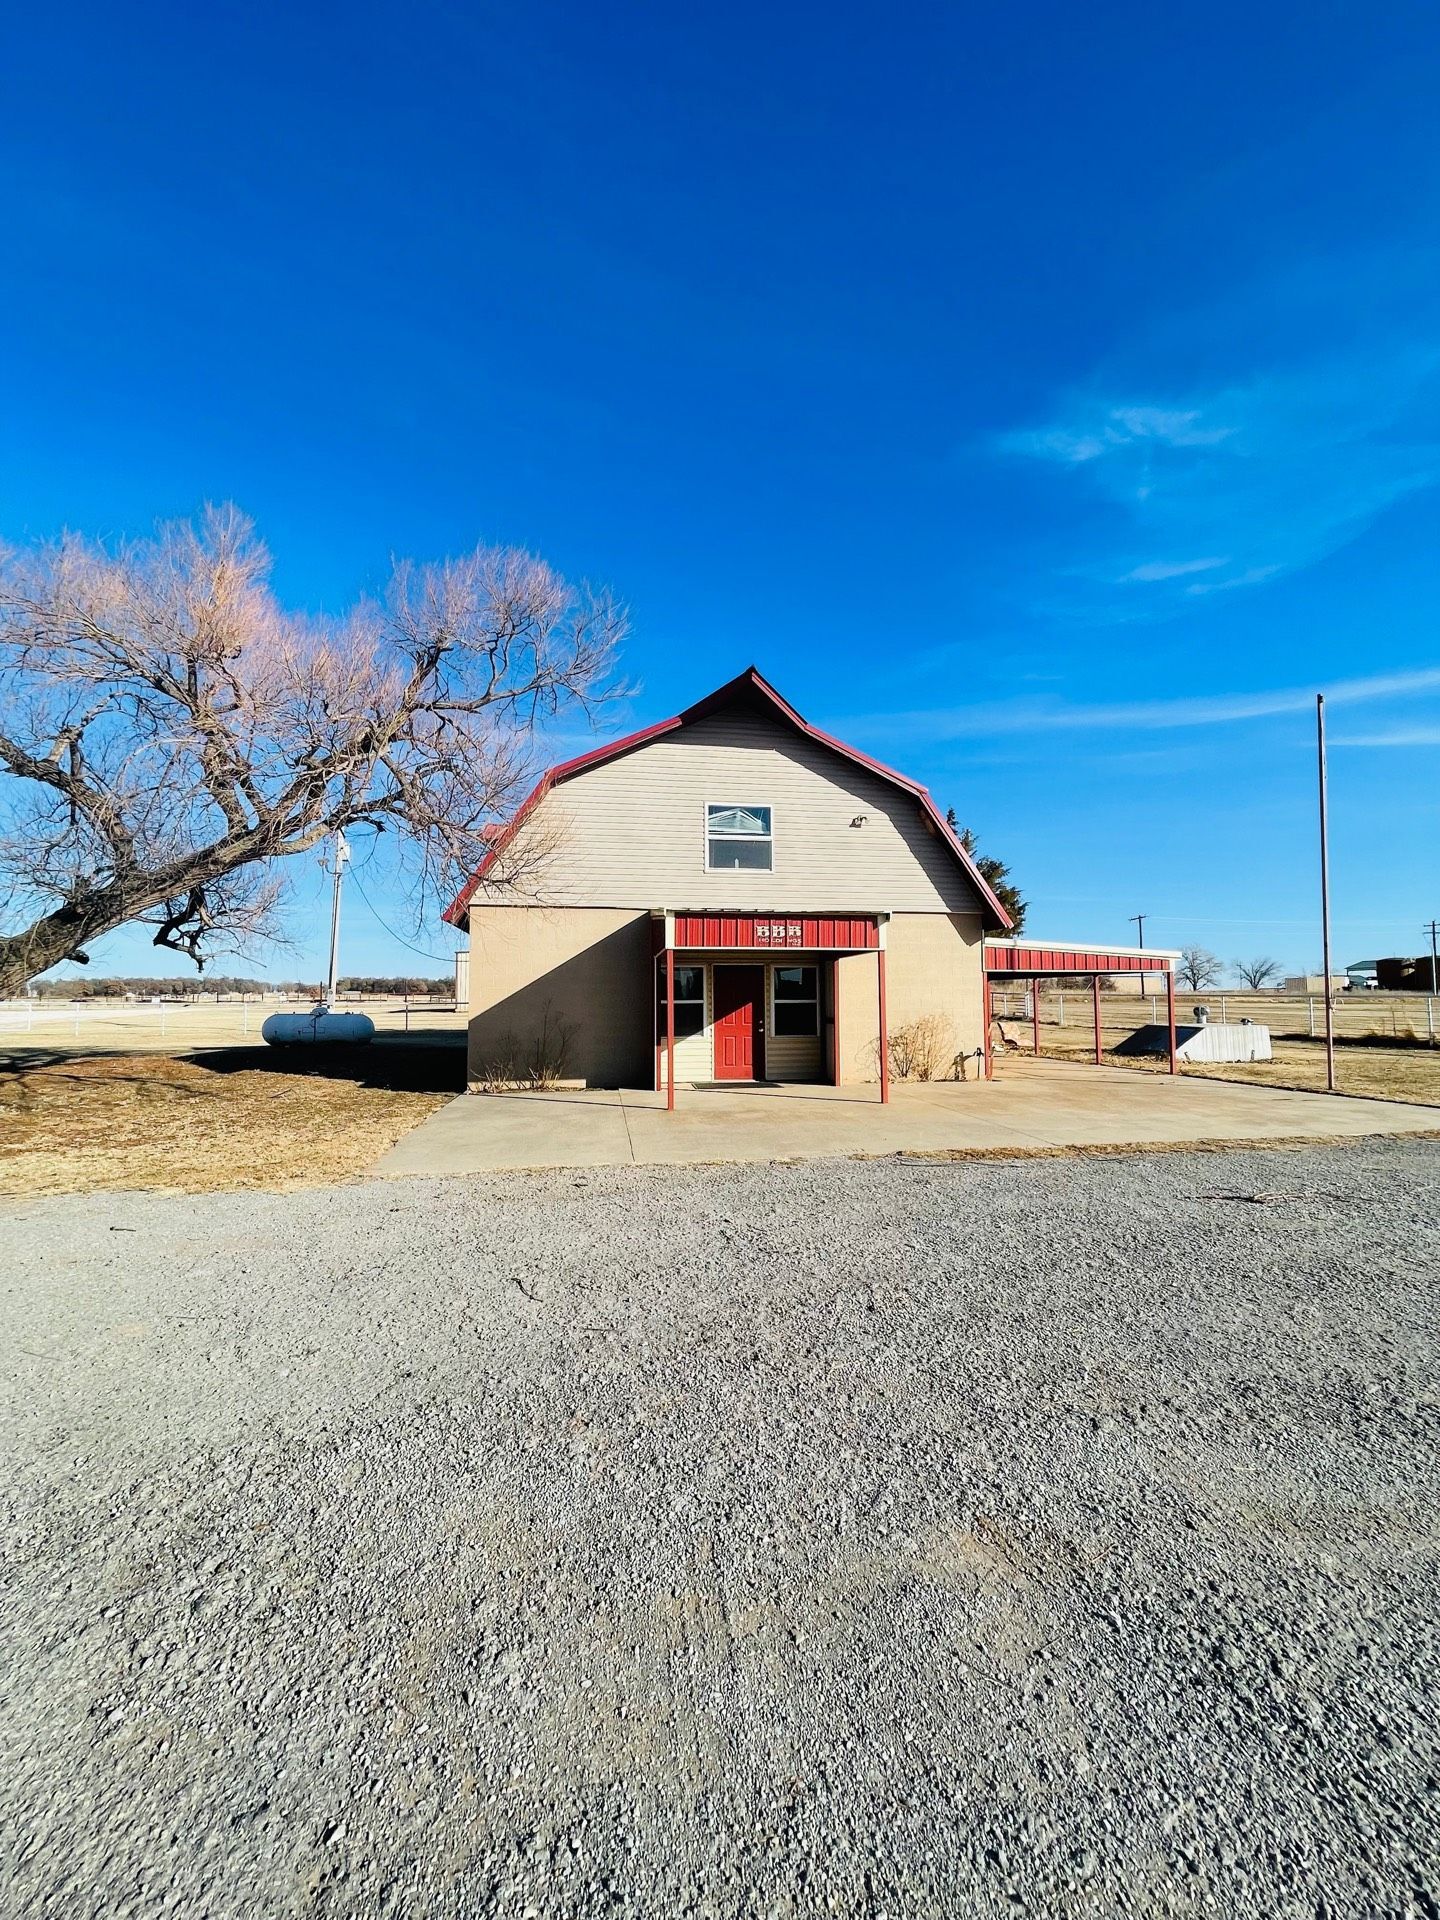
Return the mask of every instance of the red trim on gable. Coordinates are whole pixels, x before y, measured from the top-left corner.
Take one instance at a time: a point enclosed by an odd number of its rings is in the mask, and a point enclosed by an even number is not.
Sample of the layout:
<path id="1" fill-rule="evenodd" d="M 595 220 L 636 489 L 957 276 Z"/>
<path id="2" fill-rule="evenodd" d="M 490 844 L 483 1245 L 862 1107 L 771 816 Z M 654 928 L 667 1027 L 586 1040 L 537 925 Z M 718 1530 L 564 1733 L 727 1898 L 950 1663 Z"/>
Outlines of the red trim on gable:
<path id="1" fill-rule="evenodd" d="M 442 917 L 448 924 L 461 925 L 468 905 L 493 863 L 541 799 L 554 786 L 751 695 L 776 712 L 803 735 L 914 797 L 931 826 L 938 832 L 992 912 L 996 926 L 1004 931 L 1014 923 L 980 874 L 974 862 L 942 817 L 925 786 L 812 726 L 752 666 L 681 713 L 549 769 L 507 824 L 494 837 L 488 854 Z"/>

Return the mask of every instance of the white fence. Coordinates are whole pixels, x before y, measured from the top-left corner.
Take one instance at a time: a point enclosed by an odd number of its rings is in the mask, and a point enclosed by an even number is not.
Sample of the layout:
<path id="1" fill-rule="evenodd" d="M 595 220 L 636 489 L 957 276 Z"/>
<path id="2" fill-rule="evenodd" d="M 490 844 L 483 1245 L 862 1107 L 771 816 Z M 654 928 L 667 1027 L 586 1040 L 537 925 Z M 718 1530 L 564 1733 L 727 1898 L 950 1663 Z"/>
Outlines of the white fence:
<path id="1" fill-rule="evenodd" d="M 167 998 L 131 1001 L 103 999 L 69 1002 L 46 998 L 0 1002 L 0 1040 L 21 1051 L 46 1047 L 160 1051 L 260 1043 L 262 1023 L 273 1011 L 310 1011 L 314 1003 L 294 996 L 269 996 L 186 1002 Z M 363 1005 L 381 1033 L 459 1029 L 465 1025 L 465 1015 L 448 1002 L 395 995 L 364 999 Z M 347 1008 L 363 1004 L 358 996 L 345 995 L 336 1004 Z"/>
<path id="2" fill-rule="evenodd" d="M 1260 991 L 1198 991 L 1176 987 L 1177 1023 L 1193 1025 L 1195 1005 L 1207 1006 L 1212 1021 L 1248 1020 L 1267 1025 L 1275 1035 L 1322 1037 L 1325 1030 L 1324 996 Z M 1440 997 L 1407 993 L 1357 992 L 1332 995 L 1335 1034 L 1349 1038 L 1389 1036 L 1398 1040 L 1435 1040 L 1440 1033 Z M 1040 1017 L 1043 1024 L 1089 1028 L 1093 1023 L 1092 993 L 1088 987 L 1062 987 L 1055 981 L 1040 982 Z M 1101 990 L 1101 1027 L 1133 1029 L 1147 1022 L 1162 1024 L 1167 1017 L 1164 994 L 1139 995 Z M 996 985 L 993 998 L 996 1017 L 1016 1022 L 1032 1020 L 1031 988 L 1018 984 Z"/>

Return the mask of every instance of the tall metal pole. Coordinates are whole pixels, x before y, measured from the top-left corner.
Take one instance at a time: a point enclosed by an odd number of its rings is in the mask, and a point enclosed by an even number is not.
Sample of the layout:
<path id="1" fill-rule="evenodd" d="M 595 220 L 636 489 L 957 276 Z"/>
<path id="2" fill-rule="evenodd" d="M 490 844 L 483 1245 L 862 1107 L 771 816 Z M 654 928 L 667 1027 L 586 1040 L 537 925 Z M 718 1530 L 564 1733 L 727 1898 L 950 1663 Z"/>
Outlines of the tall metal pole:
<path id="1" fill-rule="evenodd" d="M 343 865 L 349 859 L 349 849 L 342 832 L 337 832 L 335 837 L 331 931 L 328 974 L 325 1002 L 326 1006 L 333 1006 L 338 990 L 338 960 L 340 913 Z"/>
<path id="2" fill-rule="evenodd" d="M 1428 925 L 1431 944 L 1431 995 L 1433 996 L 1440 992 L 1440 973 L 1437 973 L 1437 931 L 1440 931 L 1440 923 L 1433 919 Z"/>
<path id="3" fill-rule="evenodd" d="M 1144 952 L 1144 913 L 1128 917 L 1138 926 L 1138 947 Z M 1144 995 L 1146 975 L 1142 964 L 1139 977 L 1139 988 L 1142 999 Z"/>
<path id="4" fill-rule="evenodd" d="M 1321 880 L 1323 992 L 1325 1013 L 1326 1070 L 1327 1091 L 1335 1092 L 1334 1026 L 1333 996 L 1331 990 L 1331 956 L 1328 854 L 1328 808 L 1325 733 L 1325 706 L 1323 693 L 1316 696 L 1318 776 L 1319 831 Z"/>

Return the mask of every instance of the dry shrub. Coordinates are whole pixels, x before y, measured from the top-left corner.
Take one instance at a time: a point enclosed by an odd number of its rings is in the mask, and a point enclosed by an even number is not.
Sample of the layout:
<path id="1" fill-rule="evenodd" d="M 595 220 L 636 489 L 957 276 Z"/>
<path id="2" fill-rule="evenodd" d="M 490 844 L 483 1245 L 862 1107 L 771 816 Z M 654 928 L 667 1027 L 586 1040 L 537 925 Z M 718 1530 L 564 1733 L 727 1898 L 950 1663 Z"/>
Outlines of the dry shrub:
<path id="1" fill-rule="evenodd" d="M 549 1090 L 568 1078 L 577 1024 L 555 1013 L 550 1001 L 545 1002 L 538 1030 L 524 1040 L 510 1030 L 501 1038 L 490 1058 L 480 1064 L 475 1077 L 482 1091 Z"/>
<path id="2" fill-rule="evenodd" d="M 954 1029 L 949 1019 L 940 1013 L 930 1013 L 891 1030 L 888 1039 L 890 1071 L 900 1080 L 930 1081 L 955 1071 L 956 1051 Z"/>

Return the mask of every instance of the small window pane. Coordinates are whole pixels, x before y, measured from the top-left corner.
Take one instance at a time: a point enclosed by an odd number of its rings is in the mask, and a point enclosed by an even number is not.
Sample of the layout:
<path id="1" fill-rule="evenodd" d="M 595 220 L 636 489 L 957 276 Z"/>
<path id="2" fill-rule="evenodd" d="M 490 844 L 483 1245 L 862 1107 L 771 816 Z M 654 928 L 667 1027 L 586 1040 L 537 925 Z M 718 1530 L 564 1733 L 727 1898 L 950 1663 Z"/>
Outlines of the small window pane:
<path id="1" fill-rule="evenodd" d="M 709 842 L 709 864 L 712 869 L 731 870 L 772 870 L 772 847 L 769 840 L 711 838 Z"/>
<path id="2" fill-rule="evenodd" d="M 793 1001 L 777 1000 L 774 1009 L 773 1023 L 776 1036 L 782 1037 L 815 1035 L 818 1031 L 816 1002 L 810 1001 Z"/>
<path id="3" fill-rule="evenodd" d="M 677 966 L 675 970 L 675 1008 L 674 1029 L 677 1040 L 701 1033 L 704 1025 L 704 968 L 695 966 Z M 667 1031 L 665 994 L 666 978 L 663 960 L 657 968 L 657 1007 L 659 1036 L 663 1044 Z"/>
<path id="4" fill-rule="evenodd" d="M 817 971 L 813 966 L 799 967 L 778 967 L 774 969 L 774 992 L 777 1000 L 784 998 L 814 1000 L 817 996 Z"/>
<path id="5" fill-rule="evenodd" d="M 771 829 L 771 809 L 767 806 L 736 806 L 712 805 L 707 808 L 708 827 L 711 833 L 731 835 L 769 836 Z"/>

